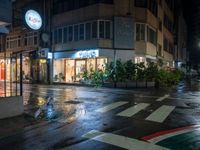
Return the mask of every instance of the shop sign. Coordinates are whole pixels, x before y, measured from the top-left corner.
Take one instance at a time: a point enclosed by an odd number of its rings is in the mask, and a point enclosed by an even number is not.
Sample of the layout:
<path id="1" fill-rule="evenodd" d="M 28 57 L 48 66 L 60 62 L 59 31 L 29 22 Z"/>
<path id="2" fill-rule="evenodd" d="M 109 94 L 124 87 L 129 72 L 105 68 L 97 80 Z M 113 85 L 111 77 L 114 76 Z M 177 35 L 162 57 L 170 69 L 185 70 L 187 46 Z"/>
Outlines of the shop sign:
<path id="1" fill-rule="evenodd" d="M 50 52 L 47 53 L 47 58 L 50 59 L 54 58 L 53 57 L 53 54 Z"/>
<path id="2" fill-rule="evenodd" d="M 83 50 L 79 51 L 75 54 L 75 58 L 95 58 L 99 56 L 99 50 L 97 49 L 92 49 L 90 50 Z"/>
<path id="3" fill-rule="evenodd" d="M 26 23 L 31 29 L 35 30 L 39 30 L 41 28 L 42 24 L 42 19 L 40 15 L 37 11 L 33 10 L 28 10 L 25 14 L 25 19 Z"/>

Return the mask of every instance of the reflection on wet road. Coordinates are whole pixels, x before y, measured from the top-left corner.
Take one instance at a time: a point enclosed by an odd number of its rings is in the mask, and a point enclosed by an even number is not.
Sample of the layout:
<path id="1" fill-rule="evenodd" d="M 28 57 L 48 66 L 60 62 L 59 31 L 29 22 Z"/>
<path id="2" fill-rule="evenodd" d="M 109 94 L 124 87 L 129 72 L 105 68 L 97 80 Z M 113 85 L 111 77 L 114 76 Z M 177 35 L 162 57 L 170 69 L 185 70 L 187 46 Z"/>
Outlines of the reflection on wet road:
<path id="1" fill-rule="evenodd" d="M 61 149 L 78 150 L 80 149 L 91 150 L 95 149 L 100 150 L 104 149 L 108 150 L 135 149 L 139 150 L 144 149 L 145 145 L 150 149 L 165 149 L 175 147 L 167 145 L 176 137 L 157 143 L 149 143 L 142 137 L 149 137 L 154 138 L 150 135 L 158 135 L 158 133 L 166 133 L 184 128 L 193 125 L 199 125 L 200 119 L 200 84 L 196 83 L 188 83 L 182 82 L 179 86 L 168 89 L 132 89 L 128 90 L 118 89 L 80 87 L 61 85 L 24 85 L 24 97 L 25 113 L 34 119 L 23 118 L 21 122 L 16 124 L 12 119 L 5 121 L 0 119 L 0 133 L 5 133 L 0 136 L 0 149 L 11 149 L 15 146 L 15 149 L 31 149 L 35 150 L 46 149 Z M 193 140 L 197 143 L 199 135 L 193 134 Z M 191 134 L 184 134 L 186 140 Z M 180 146 L 182 149 L 181 142 L 185 140 L 180 140 Z M 10 136 L 5 136 L 7 132 Z M 19 121 L 19 118 L 13 120 Z M 27 125 L 27 121 L 31 123 Z"/>

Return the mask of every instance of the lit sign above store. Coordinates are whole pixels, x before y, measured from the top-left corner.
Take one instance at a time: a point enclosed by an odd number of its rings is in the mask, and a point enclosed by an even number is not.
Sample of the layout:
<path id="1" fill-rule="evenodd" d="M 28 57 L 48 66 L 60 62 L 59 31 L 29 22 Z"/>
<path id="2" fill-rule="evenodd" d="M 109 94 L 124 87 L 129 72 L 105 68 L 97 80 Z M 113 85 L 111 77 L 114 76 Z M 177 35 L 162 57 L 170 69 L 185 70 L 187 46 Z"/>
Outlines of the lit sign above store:
<path id="1" fill-rule="evenodd" d="M 31 29 L 35 30 L 39 30 L 41 28 L 42 24 L 42 19 L 40 15 L 37 11 L 33 10 L 28 10 L 25 15 L 25 19 L 26 23 Z"/>
<path id="2" fill-rule="evenodd" d="M 91 49 L 89 50 L 83 50 L 76 52 L 74 57 L 77 58 L 94 58 L 99 56 L 99 50 L 97 49 Z"/>

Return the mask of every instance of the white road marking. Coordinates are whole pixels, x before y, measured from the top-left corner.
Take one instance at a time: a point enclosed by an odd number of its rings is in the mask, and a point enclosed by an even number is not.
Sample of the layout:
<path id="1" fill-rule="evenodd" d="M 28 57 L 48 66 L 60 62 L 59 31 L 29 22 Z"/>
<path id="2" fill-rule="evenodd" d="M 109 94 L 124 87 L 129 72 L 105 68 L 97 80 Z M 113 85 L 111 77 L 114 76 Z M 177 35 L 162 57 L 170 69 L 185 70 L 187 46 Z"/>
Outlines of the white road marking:
<path id="1" fill-rule="evenodd" d="M 93 130 L 89 132 L 82 137 L 86 138 L 101 142 L 115 146 L 126 149 L 131 150 L 166 150 L 168 149 L 157 145 L 151 144 L 153 143 L 148 143 L 143 141 L 139 141 L 139 140 L 127 137 L 114 134 L 110 133 L 106 133 L 97 131 L 95 130 Z"/>
<path id="2" fill-rule="evenodd" d="M 104 113 L 114 109 L 120 106 L 127 104 L 129 102 L 122 101 L 118 101 L 120 102 L 116 102 L 106 106 L 95 111 L 98 112 Z"/>
<path id="3" fill-rule="evenodd" d="M 157 122 L 162 123 L 169 115 L 175 108 L 175 106 L 170 106 L 164 105 L 162 106 L 156 110 L 145 119 L 147 120 Z"/>
<path id="4" fill-rule="evenodd" d="M 170 96 L 171 95 L 168 94 L 164 95 L 164 96 L 157 99 L 156 101 L 162 101 Z"/>
<path id="5" fill-rule="evenodd" d="M 151 104 L 145 103 L 140 103 L 127 109 L 117 114 L 117 116 L 130 117 L 134 115 L 140 111 L 144 109 Z"/>

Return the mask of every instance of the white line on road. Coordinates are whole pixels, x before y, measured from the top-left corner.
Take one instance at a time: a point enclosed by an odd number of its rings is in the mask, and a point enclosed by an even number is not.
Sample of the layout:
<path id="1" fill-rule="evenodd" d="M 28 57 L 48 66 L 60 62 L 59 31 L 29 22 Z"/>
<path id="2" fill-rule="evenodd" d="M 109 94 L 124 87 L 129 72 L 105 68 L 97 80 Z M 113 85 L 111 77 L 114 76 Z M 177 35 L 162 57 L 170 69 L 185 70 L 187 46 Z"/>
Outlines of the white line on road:
<path id="1" fill-rule="evenodd" d="M 116 102 L 106 106 L 95 111 L 98 112 L 104 113 L 114 109 L 120 106 L 127 104 L 129 102 L 122 101 L 118 101 L 120 102 Z"/>
<path id="2" fill-rule="evenodd" d="M 164 96 L 157 99 L 156 101 L 162 101 L 170 96 L 171 95 L 168 94 L 164 95 Z"/>
<path id="3" fill-rule="evenodd" d="M 115 146 L 126 149 L 131 150 L 166 150 L 166 148 L 156 145 L 154 145 L 154 144 L 141 141 L 139 141 L 139 140 L 127 137 L 114 134 L 110 133 L 106 133 L 97 131 L 95 130 L 93 130 L 89 132 L 82 137 L 86 138 L 101 142 Z"/>
<path id="4" fill-rule="evenodd" d="M 164 105 L 162 106 L 156 110 L 145 119 L 147 120 L 157 122 L 162 123 L 169 115 L 175 108 L 175 106 L 170 106 Z"/>
<path id="5" fill-rule="evenodd" d="M 145 103 L 140 103 L 127 109 L 117 114 L 117 116 L 130 117 L 134 115 L 140 111 L 144 109 L 151 104 Z"/>

